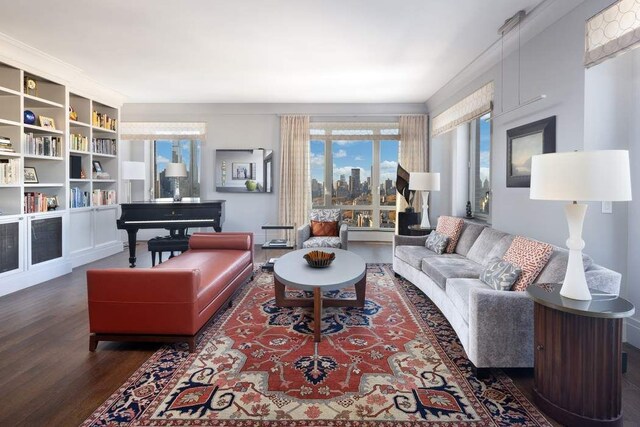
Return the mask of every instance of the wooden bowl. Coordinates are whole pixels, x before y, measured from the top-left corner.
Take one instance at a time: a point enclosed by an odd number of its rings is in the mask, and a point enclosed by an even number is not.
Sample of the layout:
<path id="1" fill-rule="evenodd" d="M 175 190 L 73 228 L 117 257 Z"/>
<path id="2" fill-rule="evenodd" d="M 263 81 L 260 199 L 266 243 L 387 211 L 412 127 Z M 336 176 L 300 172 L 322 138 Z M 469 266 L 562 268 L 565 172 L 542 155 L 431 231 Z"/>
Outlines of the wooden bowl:
<path id="1" fill-rule="evenodd" d="M 331 253 L 322 251 L 314 250 L 304 255 L 303 257 L 311 267 L 316 268 L 325 268 L 329 266 L 335 258 L 335 253 Z"/>

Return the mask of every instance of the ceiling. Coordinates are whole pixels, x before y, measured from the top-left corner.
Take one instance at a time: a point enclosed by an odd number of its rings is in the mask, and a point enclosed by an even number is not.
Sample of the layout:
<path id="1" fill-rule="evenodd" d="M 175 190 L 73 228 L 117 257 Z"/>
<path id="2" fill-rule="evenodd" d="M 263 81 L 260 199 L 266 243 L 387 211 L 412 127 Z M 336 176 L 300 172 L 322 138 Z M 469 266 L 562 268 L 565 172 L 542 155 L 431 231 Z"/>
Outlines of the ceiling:
<path id="1" fill-rule="evenodd" d="M 94 80 L 125 95 L 128 102 L 204 102 L 271 103 L 424 102 L 474 58 L 498 38 L 497 28 L 519 9 L 529 10 L 541 0 L 323 0 L 319 1 L 291 0 L 105 0 L 98 2 L 82 0 L 0 0 L 0 32 L 47 53 L 80 69 Z"/>

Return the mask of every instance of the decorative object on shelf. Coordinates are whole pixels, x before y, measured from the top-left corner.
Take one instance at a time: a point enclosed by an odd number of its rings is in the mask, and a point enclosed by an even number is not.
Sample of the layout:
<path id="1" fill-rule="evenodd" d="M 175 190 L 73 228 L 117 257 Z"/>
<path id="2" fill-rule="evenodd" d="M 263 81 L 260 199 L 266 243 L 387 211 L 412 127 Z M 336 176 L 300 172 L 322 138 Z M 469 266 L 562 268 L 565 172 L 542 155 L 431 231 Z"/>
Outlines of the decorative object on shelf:
<path id="1" fill-rule="evenodd" d="M 101 164 L 100 161 L 94 160 L 92 162 L 94 172 L 101 173 L 103 172 L 103 169 Z"/>
<path id="2" fill-rule="evenodd" d="M 469 201 L 467 201 L 466 206 L 466 218 L 473 218 L 473 215 L 471 206 L 471 202 Z"/>
<path id="3" fill-rule="evenodd" d="M 409 213 L 414 211 L 412 204 L 415 191 L 410 190 L 409 185 L 410 176 L 409 172 L 405 170 L 402 166 L 398 165 L 397 170 L 396 188 L 397 192 L 401 194 L 405 200 L 407 204 L 405 211 Z"/>
<path id="4" fill-rule="evenodd" d="M 86 179 L 87 176 L 85 171 L 84 168 L 81 168 L 80 174 L 80 178 L 82 179 Z"/>
<path id="5" fill-rule="evenodd" d="M 36 170 L 35 167 L 24 167 L 23 169 L 24 183 L 39 183 Z"/>
<path id="6" fill-rule="evenodd" d="M 256 191 L 256 190 L 258 186 L 257 182 L 252 180 L 247 180 L 245 183 L 245 185 L 248 191 Z"/>
<path id="7" fill-rule="evenodd" d="M 335 253 L 320 251 L 317 250 L 306 253 L 303 257 L 307 262 L 310 267 L 317 268 L 326 268 L 332 263 L 335 258 Z"/>
<path id="8" fill-rule="evenodd" d="M 255 178 L 255 163 L 232 163 L 232 180 L 243 180 Z"/>
<path id="9" fill-rule="evenodd" d="M 79 120 L 78 119 L 78 115 L 77 113 L 72 106 L 69 106 L 69 119 L 75 121 Z"/>
<path id="10" fill-rule="evenodd" d="M 426 228 L 432 227 L 431 226 L 429 219 L 428 203 L 429 191 L 440 191 L 440 173 L 418 172 L 410 172 L 409 189 L 411 190 L 418 191 L 422 191 L 422 199 L 423 203 L 422 210 L 422 216 L 421 227 Z"/>
<path id="11" fill-rule="evenodd" d="M 574 201 L 565 207 L 570 236 L 567 242 L 569 257 L 566 273 L 560 294 L 565 297 L 580 300 L 591 300 L 591 295 L 588 288 L 585 276 L 582 253 L 585 244 L 582 238 L 583 223 L 588 205 L 576 201 L 631 201 L 631 188 L 629 152 L 625 150 L 600 150 L 602 151 L 571 152 L 537 155 L 532 158 L 530 198 L 536 200 L 551 200 Z"/>
<path id="12" fill-rule="evenodd" d="M 222 161 L 221 166 L 221 181 L 223 188 L 226 184 L 226 161 Z"/>
<path id="13" fill-rule="evenodd" d="M 31 77 L 25 76 L 24 81 L 24 93 L 28 95 L 36 96 L 37 97 L 38 96 L 37 85 L 37 81 Z"/>
<path id="14" fill-rule="evenodd" d="M 122 179 L 128 181 L 128 187 L 127 202 L 130 203 L 132 202 L 131 180 L 144 180 L 146 171 L 145 162 L 127 161 L 122 161 Z"/>
<path id="15" fill-rule="evenodd" d="M 56 130 L 55 123 L 54 119 L 39 115 L 41 116 L 38 116 L 40 126 L 44 128 L 55 130 Z"/>
<path id="16" fill-rule="evenodd" d="M 168 163 L 165 170 L 165 176 L 171 178 L 175 178 L 175 189 L 173 199 L 175 201 L 181 201 L 182 197 L 179 190 L 179 179 L 187 177 L 187 172 L 185 163 Z"/>
<path id="17" fill-rule="evenodd" d="M 57 196 L 52 196 L 50 197 L 46 197 L 47 209 L 48 211 L 52 211 L 56 210 L 59 205 L 58 198 Z"/>
<path id="18" fill-rule="evenodd" d="M 34 125 L 36 121 L 36 116 L 33 112 L 29 110 L 25 110 L 24 113 L 24 123 L 30 125 Z"/>
<path id="19" fill-rule="evenodd" d="M 92 175 L 93 179 L 100 180 L 109 180 L 110 178 L 110 174 L 106 172 L 94 172 Z"/>
<path id="20" fill-rule="evenodd" d="M 15 151 L 12 145 L 10 138 L 5 136 L 0 136 L 0 153 L 7 152 L 11 153 L 15 152 Z"/>
<path id="21" fill-rule="evenodd" d="M 507 135 L 507 178 L 506 176 L 507 187 L 530 187 L 531 179 L 531 158 L 536 155 L 556 152 L 556 117 L 552 116 L 547 118 L 508 130 Z"/>

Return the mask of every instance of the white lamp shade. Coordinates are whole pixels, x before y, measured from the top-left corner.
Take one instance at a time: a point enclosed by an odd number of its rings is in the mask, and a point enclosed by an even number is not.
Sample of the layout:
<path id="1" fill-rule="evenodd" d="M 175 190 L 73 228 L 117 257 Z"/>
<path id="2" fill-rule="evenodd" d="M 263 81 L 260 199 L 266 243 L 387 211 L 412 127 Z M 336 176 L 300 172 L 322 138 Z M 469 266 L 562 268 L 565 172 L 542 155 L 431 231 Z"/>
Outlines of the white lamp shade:
<path id="1" fill-rule="evenodd" d="M 144 180 L 146 171 L 145 162 L 126 161 L 122 161 L 122 179 L 129 180 Z"/>
<path id="2" fill-rule="evenodd" d="M 549 200 L 578 201 L 626 201 L 631 200 L 631 188 L 629 154 L 627 150 L 602 150 L 595 151 L 556 153 L 538 155 L 532 156 L 530 195 L 530 199 Z"/>
<path id="3" fill-rule="evenodd" d="M 410 190 L 425 191 L 440 191 L 440 173 L 414 172 L 410 172 L 409 188 Z"/>
<path id="4" fill-rule="evenodd" d="M 186 165 L 183 163 L 168 163 L 165 170 L 165 176 L 170 177 L 186 177 L 187 175 Z"/>

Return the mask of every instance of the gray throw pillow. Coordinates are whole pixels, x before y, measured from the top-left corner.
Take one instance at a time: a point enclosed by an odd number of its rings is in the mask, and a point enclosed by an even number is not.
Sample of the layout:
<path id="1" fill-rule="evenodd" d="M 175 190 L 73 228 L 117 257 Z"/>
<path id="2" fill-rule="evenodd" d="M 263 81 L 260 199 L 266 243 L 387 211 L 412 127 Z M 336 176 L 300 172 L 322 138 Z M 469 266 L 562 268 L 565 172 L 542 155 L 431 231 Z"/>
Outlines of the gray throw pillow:
<path id="1" fill-rule="evenodd" d="M 430 233 L 425 242 L 425 247 L 430 250 L 438 254 L 443 254 L 447 247 L 449 243 L 449 237 L 443 234 L 434 231 Z"/>
<path id="2" fill-rule="evenodd" d="M 503 290 L 507 291 L 511 289 L 514 283 L 516 282 L 522 271 L 520 268 L 509 262 L 498 258 L 494 258 L 490 260 L 480 276 L 480 280 L 490 286 L 497 290 Z"/>

